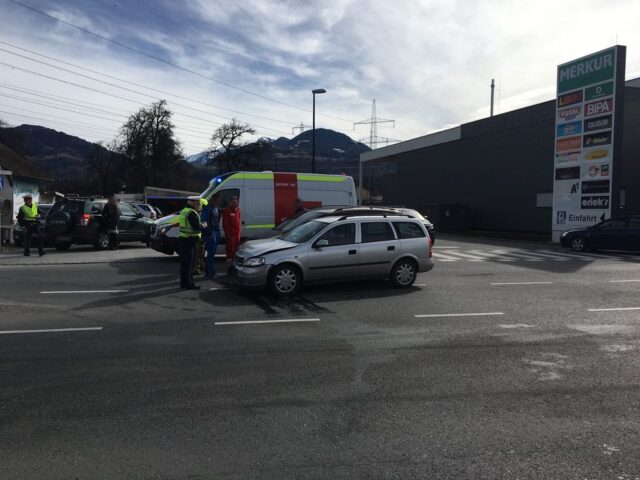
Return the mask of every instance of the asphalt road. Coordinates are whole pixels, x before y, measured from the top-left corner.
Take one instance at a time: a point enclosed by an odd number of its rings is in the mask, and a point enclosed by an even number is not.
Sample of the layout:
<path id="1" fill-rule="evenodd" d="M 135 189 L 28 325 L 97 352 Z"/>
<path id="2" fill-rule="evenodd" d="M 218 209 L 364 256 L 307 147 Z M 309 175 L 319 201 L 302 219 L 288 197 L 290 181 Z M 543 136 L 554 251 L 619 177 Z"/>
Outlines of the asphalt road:
<path id="1" fill-rule="evenodd" d="M 413 479 L 639 479 L 640 473 L 640 257 L 629 255 L 572 256 L 547 245 L 441 238 L 436 247 L 436 269 L 419 277 L 416 287 L 401 292 L 380 281 L 309 287 L 293 300 L 277 300 L 263 292 L 244 292 L 217 282 L 201 281 L 201 291 L 179 291 L 176 258 L 117 254 L 95 264 L 34 263 L 14 265 L 0 257 L 0 478 L 7 479 L 219 479 L 352 479 L 356 478 Z"/>

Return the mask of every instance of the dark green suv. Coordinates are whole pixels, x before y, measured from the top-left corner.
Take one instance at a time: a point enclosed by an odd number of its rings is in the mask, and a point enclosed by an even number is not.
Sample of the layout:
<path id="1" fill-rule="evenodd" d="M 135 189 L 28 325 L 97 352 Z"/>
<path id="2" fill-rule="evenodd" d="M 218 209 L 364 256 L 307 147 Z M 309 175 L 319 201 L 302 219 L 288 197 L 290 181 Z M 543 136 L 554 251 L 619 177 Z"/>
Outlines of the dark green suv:
<path id="1" fill-rule="evenodd" d="M 53 246 L 59 250 L 66 250 L 73 244 L 91 244 L 97 249 L 106 249 L 109 243 L 108 235 L 102 224 L 102 211 L 107 200 L 99 197 L 81 197 L 69 196 L 54 204 L 46 219 L 46 235 Z M 144 242 L 149 244 L 150 236 L 150 229 L 153 221 L 139 213 L 131 206 L 124 202 L 120 202 L 119 207 L 121 214 L 118 226 L 118 236 L 119 242 Z"/>

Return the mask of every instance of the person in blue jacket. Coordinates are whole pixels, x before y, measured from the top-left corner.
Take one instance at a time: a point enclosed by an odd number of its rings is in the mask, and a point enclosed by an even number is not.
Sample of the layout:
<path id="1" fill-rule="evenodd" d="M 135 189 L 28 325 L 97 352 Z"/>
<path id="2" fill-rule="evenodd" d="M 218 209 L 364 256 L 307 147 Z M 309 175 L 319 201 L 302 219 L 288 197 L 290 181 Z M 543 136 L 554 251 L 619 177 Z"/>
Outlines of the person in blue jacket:
<path id="1" fill-rule="evenodd" d="M 210 278 L 215 278 L 215 255 L 220 239 L 220 220 L 221 216 L 219 206 L 220 208 L 221 198 L 217 192 L 211 198 L 208 204 L 202 207 L 201 218 L 202 223 L 207 225 L 204 232 L 204 237 L 206 253 L 205 268 L 205 277 Z"/>

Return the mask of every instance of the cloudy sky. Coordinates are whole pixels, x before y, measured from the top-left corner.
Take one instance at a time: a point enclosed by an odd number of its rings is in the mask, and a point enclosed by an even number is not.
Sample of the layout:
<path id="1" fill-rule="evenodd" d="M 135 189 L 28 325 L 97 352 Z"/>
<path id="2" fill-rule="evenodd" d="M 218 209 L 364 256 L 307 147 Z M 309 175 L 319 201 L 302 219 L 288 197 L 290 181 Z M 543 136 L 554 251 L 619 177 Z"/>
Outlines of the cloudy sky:
<path id="1" fill-rule="evenodd" d="M 640 3 L 636 0 L 608 2 L 581 0 L 550 1 L 360 0 L 289 1 L 283 0 L 0 0 L 0 117 L 11 124 L 27 123 L 44 125 L 94 141 L 112 139 L 128 114 L 161 97 L 170 101 L 178 134 L 187 155 L 207 148 L 212 130 L 233 116 L 255 126 L 258 136 L 292 136 L 292 128 L 301 123 L 311 125 L 311 88 L 326 88 L 327 94 L 318 97 L 317 126 L 339 130 L 357 139 L 369 136 L 367 126 L 359 126 L 355 131 L 352 123 L 370 117 L 372 98 L 376 98 L 379 116 L 396 120 L 396 128 L 379 127 L 379 135 L 402 140 L 488 115 L 490 78 L 497 79 L 496 112 L 502 112 L 554 98 L 556 65 L 617 43 L 627 46 L 627 78 L 640 76 Z M 62 22 L 69 23 L 103 37 L 95 36 Z"/>

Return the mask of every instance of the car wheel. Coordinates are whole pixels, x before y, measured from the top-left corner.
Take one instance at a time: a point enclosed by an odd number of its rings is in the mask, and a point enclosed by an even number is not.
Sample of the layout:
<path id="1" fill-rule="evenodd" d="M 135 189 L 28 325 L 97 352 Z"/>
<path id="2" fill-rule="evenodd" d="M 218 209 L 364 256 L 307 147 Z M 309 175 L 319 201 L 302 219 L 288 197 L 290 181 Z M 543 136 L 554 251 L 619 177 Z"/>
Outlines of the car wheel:
<path id="1" fill-rule="evenodd" d="M 94 248 L 96 249 L 103 250 L 109 247 L 109 237 L 108 233 L 104 230 L 99 230 L 96 237 L 94 244 Z"/>
<path id="2" fill-rule="evenodd" d="M 54 247 L 55 247 L 56 250 L 63 251 L 67 251 L 71 247 L 71 243 L 70 242 L 67 242 L 63 243 L 55 243 Z"/>
<path id="3" fill-rule="evenodd" d="M 390 279 L 393 285 L 399 288 L 407 288 L 412 286 L 416 279 L 418 271 L 416 263 L 412 259 L 406 258 L 398 261 L 392 269 Z"/>
<path id="4" fill-rule="evenodd" d="M 576 252 L 582 252 L 586 250 L 586 242 L 584 238 L 582 237 L 575 237 L 571 242 L 571 249 Z"/>
<path id="5" fill-rule="evenodd" d="M 269 288 L 274 295 L 283 296 L 291 296 L 298 292 L 302 285 L 302 276 L 300 271 L 296 266 L 284 264 L 286 265 L 276 266 L 269 275 Z"/>

